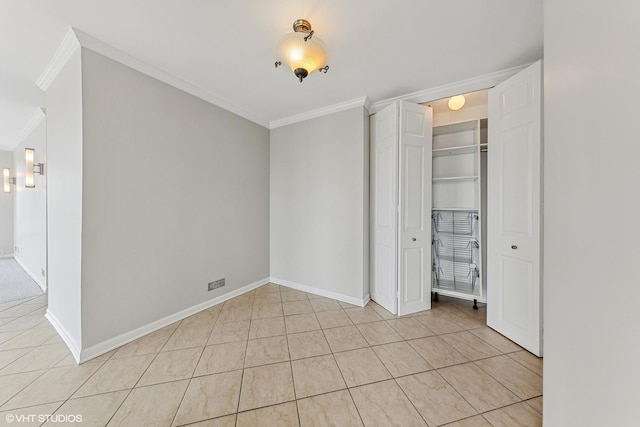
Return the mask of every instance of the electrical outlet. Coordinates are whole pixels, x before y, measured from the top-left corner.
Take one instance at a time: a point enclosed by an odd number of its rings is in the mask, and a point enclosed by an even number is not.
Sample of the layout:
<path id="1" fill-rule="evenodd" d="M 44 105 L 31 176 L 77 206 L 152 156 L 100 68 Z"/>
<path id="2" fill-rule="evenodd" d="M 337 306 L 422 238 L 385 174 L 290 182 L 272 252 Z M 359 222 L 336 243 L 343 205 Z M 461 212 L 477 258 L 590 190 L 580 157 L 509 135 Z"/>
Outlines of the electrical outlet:
<path id="1" fill-rule="evenodd" d="M 208 283 L 208 291 L 209 291 L 225 286 L 225 278 L 221 279 Z"/>

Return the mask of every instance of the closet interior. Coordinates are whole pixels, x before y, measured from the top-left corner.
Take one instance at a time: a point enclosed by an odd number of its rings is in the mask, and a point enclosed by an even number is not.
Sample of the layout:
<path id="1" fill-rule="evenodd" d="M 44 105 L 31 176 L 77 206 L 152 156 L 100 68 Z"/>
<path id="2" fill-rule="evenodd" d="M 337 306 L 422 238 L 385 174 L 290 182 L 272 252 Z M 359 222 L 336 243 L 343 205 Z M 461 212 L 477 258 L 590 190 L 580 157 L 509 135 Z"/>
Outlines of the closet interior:
<path id="1" fill-rule="evenodd" d="M 474 301 L 474 308 L 477 308 L 477 302 L 486 303 L 486 226 L 486 153 L 488 149 L 487 131 L 488 127 L 487 90 L 464 95 L 468 104 L 463 110 L 451 111 L 446 103 L 449 98 L 428 103 L 433 109 L 432 160 L 432 208 L 431 217 L 432 239 L 432 281 L 431 288 L 434 301 L 438 301 L 438 294 Z"/>

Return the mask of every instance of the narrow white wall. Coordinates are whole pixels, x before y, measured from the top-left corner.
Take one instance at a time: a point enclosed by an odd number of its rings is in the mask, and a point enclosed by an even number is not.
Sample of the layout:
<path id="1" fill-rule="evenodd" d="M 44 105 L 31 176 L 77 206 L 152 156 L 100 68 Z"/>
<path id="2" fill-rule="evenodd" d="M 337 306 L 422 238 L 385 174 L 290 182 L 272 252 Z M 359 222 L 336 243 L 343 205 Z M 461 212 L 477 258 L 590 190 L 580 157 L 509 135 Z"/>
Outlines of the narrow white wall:
<path id="1" fill-rule="evenodd" d="M 14 223 L 14 210 L 15 186 L 11 185 L 11 193 L 4 193 L 3 186 L 0 186 L 0 257 L 11 256 L 14 251 L 14 235 L 13 231 Z M 11 168 L 11 177 L 15 176 L 15 170 L 13 162 L 13 153 L 9 151 L 0 150 L 0 174 L 4 168 Z"/>
<path id="2" fill-rule="evenodd" d="M 640 3 L 618 0 L 603 2 L 586 2 L 578 0 L 544 0 L 545 154 L 544 296 L 545 340 L 544 378 L 544 426 L 638 426 L 638 403 L 640 376 L 640 322 L 638 267 L 640 259 L 640 150 L 638 123 L 640 107 L 635 97 L 640 93 L 639 28 Z"/>
<path id="3" fill-rule="evenodd" d="M 81 312 L 82 206 L 83 170 L 82 166 L 83 150 L 81 53 L 78 48 L 62 69 L 46 92 L 47 116 L 47 157 L 46 170 L 48 198 L 48 216 L 47 220 L 48 238 L 48 314 L 62 331 L 65 339 L 74 352 L 78 353 L 81 348 Z"/>
<path id="4" fill-rule="evenodd" d="M 17 183 L 15 187 L 14 228 L 14 236 L 16 251 L 14 255 L 16 259 L 30 276 L 46 291 L 46 193 L 47 163 L 46 152 L 46 122 L 44 117 L 30 134 L 14 149 L 14 163 L 16 167 L 16 172 Z M 25 151 L 26 147 L 35 149 L 36 157 L 36 162 L 45 163 L 45 175 L 35 175 L 35 188 L 25 188 L 25 176 L 26 172 L 25 157 Z"/>
<path id="5" fill-rule="evenodd" d="M 312 288 L 321 293 L 329 292 L 361 301 L 368 296 L 368 164 L 369 160 L 368 115 L 362 106 L 326 116 L 274 129 L 270 134 L 271 184 L 271 274 L 273 278 Z"/>
<path id="6" fill-rule="evenodd" d="M 267 280 L 269 276 L 269 130 L 87 49 L 82 49 L 84 156 L 83 178 L 82 295 L 83 348 L 87 348 L 248 285 Z M 222 278 L 226 279 L 226 287 L 207 292 L 207 283 Z"/>

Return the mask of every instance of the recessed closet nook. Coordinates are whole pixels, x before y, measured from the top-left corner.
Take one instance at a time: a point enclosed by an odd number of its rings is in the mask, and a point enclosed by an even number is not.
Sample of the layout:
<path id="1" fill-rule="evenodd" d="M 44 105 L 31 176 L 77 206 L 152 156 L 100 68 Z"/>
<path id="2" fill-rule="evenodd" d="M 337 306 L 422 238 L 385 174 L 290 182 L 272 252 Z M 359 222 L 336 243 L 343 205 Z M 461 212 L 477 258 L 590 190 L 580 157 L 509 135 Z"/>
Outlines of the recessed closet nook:
<path id="1" fill-rule="evenodd" d="M 443 295 L 473 301 L 476 309 L 478 303 L 487 303 L 487 324 L 536 355 L 542 355 L 540 274 L 541 266 L 541 66 L 539 61 L 492 88 L 464 94 L 466 101 L 463 108 L 453 111 L 448 106 L 448 98 L 424 102 L 397 101 L 379 109 L 370 118 L 370 268 L 371 298 L 392 313 L 403 315 L 429 309 Z"/>

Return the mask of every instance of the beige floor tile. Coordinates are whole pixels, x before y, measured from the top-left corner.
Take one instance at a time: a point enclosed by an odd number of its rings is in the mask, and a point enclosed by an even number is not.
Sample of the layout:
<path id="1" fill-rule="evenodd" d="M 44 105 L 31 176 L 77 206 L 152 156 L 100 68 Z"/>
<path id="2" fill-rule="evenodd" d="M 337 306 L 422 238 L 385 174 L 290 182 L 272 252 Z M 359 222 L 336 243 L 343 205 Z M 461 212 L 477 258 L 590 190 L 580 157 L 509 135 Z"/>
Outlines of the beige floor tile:
<path id="1" fill-rule="evenodd" d="M 0 344 L 0 351 L 22 348 L 39 346 L 48 340 L 57 335 L 57 332 L 51 327 L 43 328 L 33 328 L 20 332 L 16 335 L 16 331 L 4 333 L 5 334 L 10 334 L 13 336 Z"/>
<path id="2" fill-rule="evenodd" d="M 439 336 L 446 342 L 453 347 L 470 360 L 476 360 L 499 355 L 501 354 L 501 352 L 484 341 L 467 331 L 453 333 Z"/>
<path id="3" fill-rule="evenodd" d="M 225 372 L 244 368 L 244 362 L 246 351 L 247 341 L 241 341 L 214 345 L 205 347 L 204 351 L 201 356 L 194 374 L 194 376 L 199 376 Z"/>
<path id="4" fill-rule="evenodd" d="M 207 420 L 191 424 L 189 424 L 189 427 L 236 427 L 236 414 L 226 416 Z"/>
<path id="5" fill-rule="evenodd" d="M 337 363 L 342 373 L 347 386 L 352 387 L 383 380 L 391 378 L 391 375 L 373 351 L 369 348 L 365 348 L 334 354 Z"/>
<path id="6" fill-rule="evenodd" d="M 334 391 L 346 388 L 341 372 L 332 354 L 316 357 L 292 361 L 292 368 L 295 388 L 296 398 L 302 398 Z"/>
<path id="7" fill-rule="evenodd" d="M 281 302 L 276 302 L 274 303 L 254 303 L 252 314 L 252 319 L 259 319 L 277 317 L 283 317 L 283 308 Z"/>
<path id="8" fill-rule="evenodd" d="M 338 352 L 368 347 L 368 343 L 359 331 L 355 326 L 344 326 L 346 327 L 341 327 L 324 330 L 325 336 L 333 352 Z"/>
<path id="9" fill-rule="evenodd" d="M 250 320 L 244 320 L 242 321 L 238 321 L 222 323 L 216 323 L 210 336 L 207 342 L 207 345 L 227 343 L 230 342 L 245 341 L 247 340 L 250 326 Z"/>
<path id="10" fill-rule="evenodd" d="M 190 348 L 179 350 L 159 353 L 155 359 L 138 382 L 137 387 L 186 379 L 191 378 L 203 352 L 203 348 Z"/>
<path id="11" fill-rule="evenodd" d="M 542 426 L 542 415 L 536 411 L 530 406 L 523 402 L 517 404 L 498 409 L 484 414 L 483 416 L 495 427 L 533 427 Z"/>
<path id="12" fill-rule="evenodd" d="M 285 335 L 286 331 L 285 327 L 284 316 L 270 318 L 258 319 L 252 319 L 249 332 L 249 339 L 265 338 L 268 337 L 281 335 Z"/>
<path id="13" fill-rule="evenodd" d="M 311 293 L 307 293 L 309 300 L 314 299 L 326 298 L 324 296 Z"/>
<path id="14" fill-rule="evenodd" d="M 350 390 L 353 399 L 366 426 L 378 426 L 385 427 L 396 426 L 400 427 L 421 426 L 427 425 L 395 381 L 385 381 L 354 388 Z"/>
<path id="15" fill-rule="evenodd" d="M 303 399 L 297 401 L 301 427 L 312 427 L 341 426 L 348 427 L 363 426 L 362 422 L 349 391 L 343 390 L 335 392 L 324 394 Z"/>
<path id="16" fill-rule="evenodd" d="M 337 301 L 332 299 L 326 298 L 318 298 L 314 299 L 311 299 L 310 302 L 314 312 L 321 312 L 341 309 L 341 307 Z"/>
<path id="17" fill-rule="evenodd" d="M 33 348 L 26 354 L 0 370 L 0 376 L 9 374 L 46 369 L 53 366 L 70 353 L 67 346 L 64 344 L 45 345 Z"/>
<path id="18" fill-rule="evenodd" d="M 12 307 L 2 311 L 0 311 L 0 318 L 17 317 L 30 314 L 39 309 L 39 305 L 32 305 L 23 303 Z"/>
<path id="19" fill-rule="evenodd" d="M 542 377 L 533 372 L 507 356 L 504 355 L 487 359 L 476 361 L 476 365 L 489 374 L 521 399 L 524 400 L 536 397 L 542 395 Z"/>
<path id="20" fill-rule="evenodd" d="M 239 411 L 243 411 L 290 401 L 295 399 L 293 380 L 290 363 L 285 362 L 283 363 L 268 365 L 252 368 L 245 368 L 243 378 L 240 398 Z"/>
<path id="21" fill-rule="evenodd" d="M 206 344 L 212 332 L 212 327 L 206 327 L 184 328 L 178 328 L 166 343 L 162 349 L 162 351 L 168 351 L 188 348 L 197 347 L 204 347 Z"/>
<path id="22" fill-rule="evenodd" d="M 156 356 L 154 355 L 143 355 L 126 358 L 112 359 L 104 363 L 97 371 L 74 395 L 74 397 L 80 397 L 133 388 L 145 372 Z"/>
<path id="23" fill-rule="evenodd" d="M 404 340 L 422 338 L 435 335 L 436 334 L 416 319 L 409 317 L 387 320 L 387 322 Z"/>
<path id="24" fill-rule="evenodd" d="M 451 313 L 451 317 L 453 321 L 464 329 L 473 329 L 480 328 L 486 325 L 485 316 L 480 314 L 478 310 L 478 312 L 471 310 L 466 310 L 455 313 Z"/>
<path id="25" fill-rule="evenodd" d="M 510 340 L 488 327 L 484 326 L 484 327 L 469 330 L 470 333 L 476 336 L 489 344 L 497 349 L 503 353 L 509 353 L 523 350 L 522 348 Z"/>
<path id="26" fill-rule="evenodd" d="M 329 346 L 322 331 L 311 331 L 297 334 L 290 334 L 287 336 L 290 355 L 292 360 L 297 359 L 322 355 L 328 354 L 332 353 Z"/>
<path id="27" fill-rule="evenodd" d="M 254 302 L 257 304 L 261 304 L 281 302 L 282 300 L 281 295 L 279 291 L 272 291 L 274 292 L 270 292 L 259 295 L 257 294 Z"/>
<path id="28" fill-rule="evenodd" d="M 297 290 L 289 289 L 282 289 L 281 292 L 281 298 L 283 302 L 296 301 L 304 300 L 308 300 L 307 294 L 305 292 Z"/>
<path id="29" fill-rule="evenodd" d="M 175 418 L 174 425 L 180 425 L 205 420 L 235 413 L 237 410 L 242 378 L 242 370 L 217 374 L 195 378 L 191 380 Z"/>
<path id="30" fill-rule="evenodd" d="M 223 307 L 223 308 L 218 318 L 218 322 L 224 323 L 234 321 L 247 320 L 251 320 L 252 311 L 252 307 L 245 305 L 236 306 L 228 308 L 227 306 Z"/>
<path id="31" fill-rule="evenodd" d="M 393 377 L 398 377 L 426 371 L 433 369 L 429 363 L 425 360 L 410 346 L 405 342 L 398 342 L 372 347 L 372 349 L 376 354 Z"/>
<path id="32" fill-rule="evenodd" d="M 370 307 L 365 307 L 361 308 L 359 307 L 357 308 L 349 308 L 344 310 L 347 315 L 354 324 L 364 323 L 368 322 L 372 322 L 382 320 L 382 317 L 376 313 L 374 309 Z"/>
<path id="33" fill-rule="evenodd" d="M 360 307 L 360 306 L 349 303 L 344 302 L 342 301 L 338 301 L 338 302 L 343 309 L 352 308 L 356 308 Z"/>
<path id="34" fill-rule="evenodd" d="M 265 294 L 274 293 L 279 293 L 282 287 L 280 285 L 273 283 L 268 283 L 264 285 L 263 285 L 256 289 L 255 290 L 256 299 L 261 296 Z"/>
<path id="35" fill-rule="evenodd" d="M 443 367 L 463 363 L 469 361 L 466 357 L 448 344 L 438 336 L 430 337 L 407 341 L 418 353 L 422 357 L 432 366 L 437 369 Z"/>
<path id="36" fill-rule="evenodd" d="M 454 322 L 450 317 L 446 316 L 437 316 L 426 314 L 422 314 L 424 315 L 419 315 L 412 318 L 417 320 L 423 324 L 432 331 L 436 334 L 444 334 L 449 333 L 458 332 L 463 330 L 463 328 Z"/>
<path id="37" fill-rule="evenodd" d="M 32 316 L 28 315 L 26 316 L 22 316 L 3 324 L 0 327 L 0 333 L 30 329 L 44 324 L 44 325 L 48 324 L 48 323 L 45 317 L 39 315 L 37 316 Z"/>
<path id="38" fill-rule="evenodd" d="M 10 400 L 3 405 L 2 409 L 10 409 L 43 404 L 66 400 L 99 368 L 100 364 L 96 363 L 86 363 L 78 366 L 51 368 L 36 379 Z"/>
<path id="39" fill-rule="evenodd" d="M 185 380 L 174 382 L 166 383 L 133 389 L 108 424 L 108 426 L 129 426 L 133 427 L 146 426 L 170 426 L 173 419 L 184 395 L 189 381 Z"/>
<path id="40" fill-rule="evenodd" d="M 543 359 L 538 357 L 527 351 L 522 351 L 508 354 L 509 357 L 541 376 L 543 375 Z"/>
<path id="41" fill-rule="evenodd" d="M 473 363 L 468 363 L 462 365 L 452 366 L 438 370 L 438 373 L 450 384 L 479 412 L 484 412 L 514 403 L 519 401 L 518 397 L 489 375 L 483 371 Z"/>
<path id="42" fill-rule="evenodd" d="M 479 415 L 468 418 L 452 423 L 446 425 L 446 427 L 493 427 L 482 415 Z"/>
<path id="43" fill-rule="evenodd" d="M 289 354 L 286 336 L 278 336 L 274 337 L 264 338 L 253 340 L 249 340 L 246 351 L 245 362 L 245 367 L 251 367 L 287 361 L 289 360 Z"/>
<path id="44" fill-rule="evenodd" d="M 54 414 L 60 417 L 75 415 L 82 415 L 82 423 L 76 423 L 77 425 L 94 426 L 102 426 L 106 425 L 128 395 L 130 390 L 115 392 L 67 400 Z M 56 422 L 48 422 L 43 425 L 49 427 L 54 426 L 65 425 L 64 423 Z"/>
<path id="45" fill-rule="evenodd" d="M 1 332 L 0 333 L 0 343 L 4 343 L 9 340 L 21 334 L 25 331 L 21 330 L 13 330 L 15 331 Z M 25 347 L 27 346 L 22 346 Z"/>
<path id="46" fill-rule="evenodd" d="M 14 425 L 22 427 L 25 426 L 39 426 L 46 420 L 48 416 L 53 415 L 57 409 L 64 403 L 60 401 L 47 404 L 40 405 L 0 412 L 0 419 L 3 423 L 6 420 L 12 420 L 14 421 L 4 423 L 5 426 Z M 8 415 L 11 418 L 7 418 Z"/>
<path id="47" fill-rule="evenodd" d="M 315 313 L 307 313 L 305 314 L 301 314 L 291 315 L 285 316 L 285 322 L 287 333 L 296 333 L 312 331 L 321 329 L 316 317 Z"/>
<path id="48" fill-rule="evenodd" d="M 384 321 L 379 321 L 375 322 L 363 323 L 355 325 L 370 345 L 377 345 L 401 341 L 402 339 L 395 331 L 395 330 Z"/>
<path id="49" fill-rule="evenodd" d="M 131 342 L 119 348 L 112 357 L 117 358 L 128 357 L 149 354 L 154 354 L 159 352 L 172 334 L 174 330 L 161 329 Z"/>
<path id="50" fill-rule="evenodd" d="M 314 312 L 311 303 L 306 299 L 304 300 L 299 300 L 283 302 L 282 304 L 284 312 L 286 316 L 309 313 Z"/>
<path id="51" fill-rule="evenodd" d="M 0 408 L 7 401 L 22 390 L 46 371 L 42 370 L 40 371 L 34 371 L 4 376 L 0 377 Z"/>
<path id="52" fill-rule="evenodd" d="M 1 369 L 15 361 L 33 350 L 32 348 L 23 348 L 21 349 L 17 349 L 2 351 L 0 351 L 0 369 Z"/>
<path id="53" fill-rule="evenodd" d="M 397 382 L 422 416 L 427 423 L 433 426 L 448 423 L 472 416 L 478 413 L 463 397 L 436 372 L 426 372 L 397 379 Z"/>
<path id="54" fill-rule="evenodd" d="M 299 427 L 298 412 L 297 407 L 295 402 L 288 402 L 281 404 L 262 408 L 240 413 L 237 416 L 237 420 L 236 427 L 276 426 L 281 427 Z"/>
<path id="55" fill-rule="evenodd" d="M 214 325 L 222 309 L 218 306 L 214 306 L 182 320 L 178 328 L 185 328 L 208 327 L 213 328 Z"/>
<path id="56" fill-rule="evenodd" d="M 538 412 L 543 415 L 543 400 L 542 396 L 531 399 L 527 400 L 526 403 L 528 404 Z"/>
<path id="57" fill-rule="evenodd" d="M 391 319 L 397 319 L 398 317 L 399 316 L 393 314 L 380 305 L 373 301 L 370 301 L 367 305 L 367 306 L 372 308 L 381 318 L 386 320 Z"/>
<path id="58" fill-rule="evenodd" d="M 323 330 L 324 329 L 333 328 L 337 327 L 353 325 L 351 321 L 344 311 L 345 310 L 339 309 L 341 310 L 334 310 L 326 312 L 317 312 L 316 316 Z"/>

